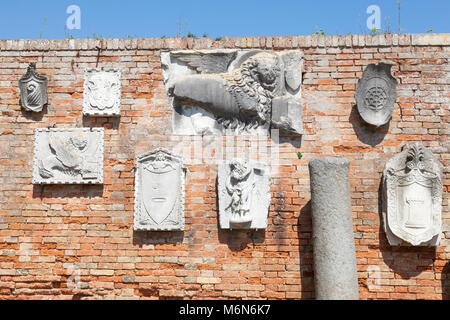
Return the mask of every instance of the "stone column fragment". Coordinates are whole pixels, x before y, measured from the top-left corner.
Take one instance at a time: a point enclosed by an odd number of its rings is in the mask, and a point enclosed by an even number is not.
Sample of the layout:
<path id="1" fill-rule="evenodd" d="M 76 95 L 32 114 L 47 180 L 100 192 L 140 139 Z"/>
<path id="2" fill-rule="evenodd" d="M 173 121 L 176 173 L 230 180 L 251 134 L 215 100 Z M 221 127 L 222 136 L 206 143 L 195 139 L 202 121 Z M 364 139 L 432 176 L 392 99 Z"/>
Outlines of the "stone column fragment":
<path id="1" fill-rule="evenodd" d="M 350 198 L 349 169 L 349 162 L 346 158 L 327 157 L 312 160 L 309 164 L 311 191 L 313 238 L 315 291 L 317 300 L 355 300 L 359 299 L 358 290 L 358 283 L 352 218 Z"/>

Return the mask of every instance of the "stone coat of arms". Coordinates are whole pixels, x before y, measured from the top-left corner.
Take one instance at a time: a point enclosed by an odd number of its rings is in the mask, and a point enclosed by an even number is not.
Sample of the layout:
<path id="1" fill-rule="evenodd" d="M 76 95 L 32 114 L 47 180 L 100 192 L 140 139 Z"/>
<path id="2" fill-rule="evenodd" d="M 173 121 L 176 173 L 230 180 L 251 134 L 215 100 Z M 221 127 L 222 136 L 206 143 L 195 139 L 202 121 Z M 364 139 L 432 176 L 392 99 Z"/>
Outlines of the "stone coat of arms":
<path id="1" fill-rule="evenodd" d="M 20 97 L 20 101 L 23 108 L 28 111 L 38 112 L 42 111 L 44 105 L 48 103 L 47 90 L 47 83 L 48 81 L 46 77 L 38 74 L 36 71 L 36 64 L 33 62 L 31 62 L 28 67 L 26 74 L 22 76 L 19 81 Z"/>
<path id="2" fill-rule="evenodd" d="M 172 154 L 168 151 L 161 148 L 137 157 L 136 161 L 135 192 L 135 206 L 134 229 L 143 231 L 148 230 L 184 230 L 184 198 L 185 170 L 181 158 Z"/>
<path id="3" fill-rule="evenodd" d="M 85 71 L 84 91 L 83 98 L 83 115 L 114 116 L 120 115 L 121 107 L 121 71 L 114 69 L 89 69 Z"/>
<path id="4" fill-rule="evenodd" d="M 442 166 L 436 158 L 420 142 L 410 146 L 406 145 L 401 153 L 388 161 L 385 168 L 383 178 L 383 209 L 384 227 L 389 243 L 393 245 L 436 246 L 440 243 L 441 226 L 442 182 Z"/>
<path id="5" fill-rule="evenodd" d="M 397 81 L 391 74 L 391 64 L 380 63 L 377 65 L 373 64 L 369 64 L 363 72 L 363 77 L 359 80 L 355 96 L 359 113 L 364 121 L 376 127 L 379 127 L 387 123 L 391 118 L 393 112 L 396 99 L 396 91 Z"/>

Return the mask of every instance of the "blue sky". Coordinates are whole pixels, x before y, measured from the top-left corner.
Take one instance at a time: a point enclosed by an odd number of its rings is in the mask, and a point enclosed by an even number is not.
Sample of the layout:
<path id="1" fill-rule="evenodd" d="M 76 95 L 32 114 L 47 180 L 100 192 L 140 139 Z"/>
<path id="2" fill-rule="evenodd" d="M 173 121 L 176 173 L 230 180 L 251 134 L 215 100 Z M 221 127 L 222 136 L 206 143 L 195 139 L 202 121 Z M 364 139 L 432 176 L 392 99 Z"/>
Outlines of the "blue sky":
<path id="1" fill-rule="evenodd" d="M 0 7 L 0 39 L 38 39 L 41 35 L 42 39 L 62 39 L 72 36 L 76 38 L 93 38 L 94 34 L 106 38 L 125 38 L 129 36 L 141 38 L 150 37 L 176 37 L 178 20 L 181 27 L 180 36 L 185 36 L 189 32 L 198 36 L 206 35 L 212 37 L 309 35 L 321 28 L 326 35 L 345 34 L 365 34 L 370 32 L 366 26 L 366 21 L 369 16 L 365 11 L 369 5 L 378 5 L 381 10 L 381 28 L 386 30 L 389 23 L 392 32 L 398 32 L 398 11 L 397 0 L 257 0 L 108 0 L 18 0 L 8 1 L 2 0 Z M 450 0 L 401 0 L 401 23 L 402 33 L 425 33 L 432 28 L 433 33 L 449 33 Z M 81 30 L 68 30 L 64 27 L 69 16 L 65 11 L 69 5 L 78 5 L 81 10 Z"/>

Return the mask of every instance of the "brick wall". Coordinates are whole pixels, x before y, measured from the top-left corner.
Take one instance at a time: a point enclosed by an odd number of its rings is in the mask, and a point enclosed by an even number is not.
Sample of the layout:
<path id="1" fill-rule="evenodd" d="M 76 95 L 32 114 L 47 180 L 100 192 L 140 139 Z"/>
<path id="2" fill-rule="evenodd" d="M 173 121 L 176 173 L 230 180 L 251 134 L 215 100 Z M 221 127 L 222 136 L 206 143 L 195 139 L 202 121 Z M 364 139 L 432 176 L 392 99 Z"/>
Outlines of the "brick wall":
<path id="1" fill-rule="evenodd" d="M 313 299 L 314 295 L 308 162 L 314 158 L 328 155 L 343 156 L 350 160 L 350 180 L 360 297 L 366 299 L 450 299 L 450 254 L 449 165 L 450 157 L 449 128 L 450 80 L 449 75 L 450 35 L 393 35 L 359 36 L 342 36 L 225 38 L 217 42 L 210 39 L 133 39 L 37 41 L 0 40 L 0 299 L 76 299 L 131 298 L 135 299 L 212 298 Z M 298 48 L 304 50 L 303 111 L 305 133 L 302 138 L 280 137 L 280 168 L 271 178 L 272 199 L 267 230 L 254 231 L 231 231 L 218 229 L 216 186 L 217 167 L 205 161 L 188 163 L 186 182 L 186 227 L 184 232 L 133 232 L 135 156 L 159 146 L 172 149 L 181 142 L 185 147 L 193 147 L 195 138 L 171 136 L 171 109 L 163 83 L 160 57 L 161 49 L 256 48 L 275 50 Z M 444 164 L 441 246 L 435 248 L 394 248 L 389 246 L 383 230 L 380 209 L 380 181 L 385 162 L 400 151 L 402 143 L 420 141 Z M 31 185 L 34 129 L 50 127 L 105 127 L 104 185 Z M 362 122 L 355 105 L 354 92 L 365 65 L 382 61 L 393 62 L 393 75 L 399 80 L 397 101 L 391 122 L 375 131 Z M 82 117 L 83 69 L 94 67 L 122 67 L 122 110 L 120 118 Z M 32 114 L 22 111 L 19 102 L 18 81 L 31 61 L 37 62 L 37 71 L 49 78 L 49 103 L 42 113 Z"/>

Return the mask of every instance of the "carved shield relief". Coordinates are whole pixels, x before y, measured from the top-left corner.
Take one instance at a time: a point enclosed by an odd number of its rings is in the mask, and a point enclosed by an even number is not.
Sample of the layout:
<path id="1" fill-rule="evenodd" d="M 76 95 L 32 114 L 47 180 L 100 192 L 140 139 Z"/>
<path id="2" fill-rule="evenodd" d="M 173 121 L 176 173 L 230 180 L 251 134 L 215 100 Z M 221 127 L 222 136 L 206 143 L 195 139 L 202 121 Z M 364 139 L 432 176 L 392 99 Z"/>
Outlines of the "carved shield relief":
<path id="1" fill-rule="evenodd" d="M 430 246 L 439 244 L 441 229 L 441 216 L 442 188 L 440 163 L 419 143 L 412 146 L 406 146 L 402 152 L 387 163 L 384 175 L 384 209 L 385 229 L 390 245 L 400 245 L 406 243 L 415 246 Z"/>
<path id="2" fill-rule="evenodd" d="M 184 185 L 185 169 L 180 158 L 163 149 L 158 149 L 140 156 L 136 159 L 137 167 L 135 182 L 135 209 L 134 230 L 184 230 Z"/>
<path id="3" fill-rule="evenodd" d="M 371 64 L 367 66 L 363 73 L 363 77 L 359 80 L 357 89 L 355 93 L 355 98 L 357 103 L 357 107 L 360 114 L 364 121 L 377 127 L 384 125 L 389 121 L 392 115 L 396 98 L 396 89 L 397 81 L 391 74 L 391 65 L 382 63 L 378 64 L 379 65 Z"/>
<path id="4" fill-rule="evenodd" d="M 120 115 L 121 99 L 121 73 L 119 70 L 111 69 L 89 69 L 85 71 L 84 91 L 83 98 L 83 114 L 86 115 L 114 116 Z"/>
<path id="5" fill-rule="evenodd" d="M 48 103 L 47 90 L 47 77 L 39 75 L 36 71 L 36 65 L 33 61 L 32 63 L 30 63 L 26 73 L 19 81 L 20 95 L 20 101 L 23 108 L 28 111 L 38 112 L 42 111 L 43 106 Z"/>

